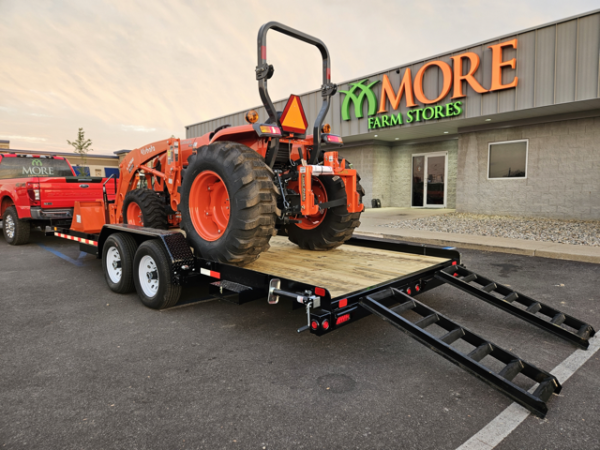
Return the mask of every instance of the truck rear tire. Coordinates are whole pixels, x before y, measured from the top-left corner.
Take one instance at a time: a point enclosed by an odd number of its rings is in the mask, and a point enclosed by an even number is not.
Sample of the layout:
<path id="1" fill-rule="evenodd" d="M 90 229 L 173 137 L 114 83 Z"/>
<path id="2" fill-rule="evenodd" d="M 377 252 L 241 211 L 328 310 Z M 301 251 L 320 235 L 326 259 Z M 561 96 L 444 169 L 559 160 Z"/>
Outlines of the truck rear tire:
<path id="1" fill-rule="evenodd" d="M 157 192 L 149 189 L 136 189 L 127 193 L 124 200 L 122 212 L 124 224 L 129 224 L 158 229 L 167 229 L 168 225 L 165 204 Z"/>
<path id="2" fill-rule="evenodd" d="M 156 239 L 152 239 L 144 242 L 139 246 L 136 252 L 133 266 L 134 270 L 134 282 L 136 290 L 143 304 L 148 307 L 154 309 L 161 309 L 174 306 L 179 300 L 181 293 L 181 286 L 172 284 L 170 269 L 170 263 L 162 242 Z"/>
<path id="3" fill-rule="evenodd" d="M 289 240 L 303 249 L 314 250 L 329 250 L 339 246 L 352 237 L 353 232 L 360 224 L 360 213 L 349 213 L 345 204 L 325 210 L 322 216 L 313 221 L 303 219 L 301 224 L 289 224 L 286 228 Z M 347 197 L 343 180 L 338 176 L 322 176 L 314 179 L 318 180 L 313 185 L 325 192 L 324 201 L 331 201 Z M 357 179 L 357 191 L 362 199 L 364 190 Z"/>
<path id="4" fill-rule="evenodd" d="M 133 278 L 133 262 L 137 248 L 137 244 L 135 240 L 131 235 L 124 233 L 115 233 L 108 237 L 103 247 L 102 264 L 106 281 L 112 291 L 117 293 L 126 294 L 134 291 L 135 289 Z"/>
<path id="5" fill-rule="evenodd" d="M 260 253 L 269 250 L 269 241 L 276 231 L 276 222 L 278 213 L 277 202 L 278 191 L 273 182 L 273 173 L 256 151 L 236 142 L 218 142 L 214 144 L 203 146 L 189 158 L 182 184 L 180 209 L 182 217 L 181 227 L 185 230 L 187 238 L 193 247 L 197 256 L 216 261 L 238 265 L 245 265 L 255 260 Z"/>
<path id="6" fill-rule="evenodd" d="M 15 206 L 10 206 L 5 211 L 3 215 L 3 231 L 5 239 L 9 245 L 19 245 L 26 244 L 29 240 L 31 228 L 30 224 L 27 220 L 19 219 Z"/>

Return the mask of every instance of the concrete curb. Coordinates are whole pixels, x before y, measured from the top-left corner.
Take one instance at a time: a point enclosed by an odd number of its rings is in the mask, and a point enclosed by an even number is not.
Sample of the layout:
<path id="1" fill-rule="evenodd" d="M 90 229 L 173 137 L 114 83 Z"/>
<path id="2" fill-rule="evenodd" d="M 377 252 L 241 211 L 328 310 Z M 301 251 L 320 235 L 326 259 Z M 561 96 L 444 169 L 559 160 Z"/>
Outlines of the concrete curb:
<path id="1" fill-rule="evenodd" d="M 600 264 L 600 248 L 543 242 L 501 238 L 491 238 L 482 236 L 458 235 L 447 233 L 434 233 L 402 229 L 402 235 L 357 230 L 353 233 L 358 236 L 369 236 L 415 243 L 458 248 L 532 256 L 563 260 Z"/>

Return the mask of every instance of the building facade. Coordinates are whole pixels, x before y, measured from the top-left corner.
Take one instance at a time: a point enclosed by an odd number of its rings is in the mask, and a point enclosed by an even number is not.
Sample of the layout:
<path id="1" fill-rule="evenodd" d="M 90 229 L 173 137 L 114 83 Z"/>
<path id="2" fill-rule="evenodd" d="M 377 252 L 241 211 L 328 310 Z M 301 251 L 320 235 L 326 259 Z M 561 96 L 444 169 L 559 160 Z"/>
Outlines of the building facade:
<path id="1" fill-rule="evenodd" d="M 343 137 L 345 145 L 340 151 L 360 173 L 367 194 L 364 200 L 367 206 L 380 203 L 383 207 L 454 208 L 460 212 L 593 220 L 600 218 L 600 9 L 489 40 L 339 84 L 326 119 L 333 131 Z M 242 125 L 246 110 L 238 113 L 186 127 L 187 138 L 196 137 L 225 124 Z M 320 91 L 314 91 L 300 96 L 309 121 L 313 124 L 321 103 Z M 263 107 L 258 107 L 260 121 L 268 117 Z M 286 103 L 285 99 L 274 104 L 281 111 Z"/>

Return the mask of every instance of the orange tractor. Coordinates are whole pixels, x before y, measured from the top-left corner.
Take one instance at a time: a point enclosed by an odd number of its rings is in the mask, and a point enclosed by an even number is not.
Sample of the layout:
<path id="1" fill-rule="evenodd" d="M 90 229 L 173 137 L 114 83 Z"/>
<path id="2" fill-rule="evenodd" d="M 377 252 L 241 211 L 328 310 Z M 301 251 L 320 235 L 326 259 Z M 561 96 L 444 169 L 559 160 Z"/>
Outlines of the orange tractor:
<path id="1" fill-rule="evenodd" d="M 269 240 L 275 233 L 287 234 L 292 242 L 305 249 L 326 250 L 339 246 L 350 238 L 364 208 L 362 201 L 363 191 L 357 172 L 333 150 L 342 143 L 342 138 L 330 133 L 330 126 L 323 123 L 337 86 L 330 81 L 330 60 L 328 50 L 322 41 L 276 22 L 270 22 L 261 27 L 258 37 L 258 64 L 256 71 L 260 95 L 268 115 L 266 123 L 258 123 L 258 115 L 254 110 L 246 114 L 247 125 L 233 127 L 225 125 L 200 137 L 182 140 L 173 138 L 153 143 L 130 152 L 121 164 L 115 202 L 105 201 L 105 213 L 95 219 L 87 217 L 90 226 L 81 225 L 81 231 L 93 232 L 105 223 L 117 224 L 122 223 L 161 229 L 181 227 L 197 255 L 216 261 L 242 265 L 252 262 L 260 253 L 269 249 Z M 267 62 L 266 33 L 272 29 L 316 46 L 320 50 L 323 61 L 322 105 L 311 134 L 307 134 L 307 121 L 299 96 L 291 95 L 283 112 L 276 111 L 267 89 L 267 83 L 275 70 Z"/>

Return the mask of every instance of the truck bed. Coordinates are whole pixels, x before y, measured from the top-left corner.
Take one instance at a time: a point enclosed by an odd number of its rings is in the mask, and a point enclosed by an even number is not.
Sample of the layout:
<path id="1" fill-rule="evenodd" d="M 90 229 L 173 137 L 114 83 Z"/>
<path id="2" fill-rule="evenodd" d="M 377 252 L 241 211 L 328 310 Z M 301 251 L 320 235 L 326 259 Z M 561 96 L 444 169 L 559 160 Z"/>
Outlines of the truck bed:
<path id="1" fill-rule="evenodd" d="M 428 268 L 447 261 L 447 258 L 419 255 L 386 250 L 348 245 L 324 252 L 303 250 L 282 236 L 274 236 L 270 241 L 270 250 L 261 254 L 259 259 L 244 267 L 247 269 L 310 284 L 319 285 L 329 290 L 332 297 L 340 296 Z"/>

